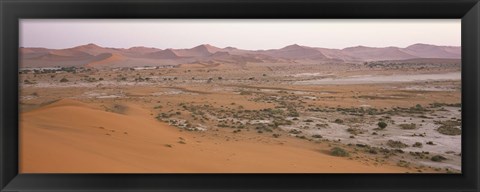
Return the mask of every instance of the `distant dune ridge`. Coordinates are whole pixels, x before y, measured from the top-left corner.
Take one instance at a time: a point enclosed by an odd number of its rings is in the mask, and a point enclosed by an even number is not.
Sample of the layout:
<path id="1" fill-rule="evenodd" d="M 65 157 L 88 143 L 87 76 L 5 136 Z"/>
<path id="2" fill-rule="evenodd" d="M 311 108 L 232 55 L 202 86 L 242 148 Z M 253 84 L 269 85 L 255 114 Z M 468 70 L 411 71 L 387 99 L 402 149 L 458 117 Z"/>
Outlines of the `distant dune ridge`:
<path id="1" fill-rule="evenodd" d="M 383 47 L 379 48 L 362 46 L 350 47 L 342 49 L 334 49 L 311 47 L 294 44 L 279 49 L 261 50 L 243 50 L 232 47 L 220 48 L 208 44 L 204 44 L 188 49 L 161 49 L 145 47 L 119 48 L 111 48 L 103 47 L 93 44 L 88 44 L 71 48 L 63 49 L 31 48 L 20 48 L 21 57 L 20 66 L 25 68 L 34 67 L 57 67 L 55 66 L 68 67 L 72 66 L 79 67 L 92 67 L 96 68 L 111 67 L 161 66 L 205 62 L 243 63 L 248 62 L 264 63 L 271 62 L 290 62 L 299 60 L 347 62 L 358 62 L 388 60 L 402 60 L 426 58 L 445 59 L 461 59 L 461 47 L 457 46 L 442 46 L 423 44 L 415 44 L 404 48 L 394 47 Z"/>

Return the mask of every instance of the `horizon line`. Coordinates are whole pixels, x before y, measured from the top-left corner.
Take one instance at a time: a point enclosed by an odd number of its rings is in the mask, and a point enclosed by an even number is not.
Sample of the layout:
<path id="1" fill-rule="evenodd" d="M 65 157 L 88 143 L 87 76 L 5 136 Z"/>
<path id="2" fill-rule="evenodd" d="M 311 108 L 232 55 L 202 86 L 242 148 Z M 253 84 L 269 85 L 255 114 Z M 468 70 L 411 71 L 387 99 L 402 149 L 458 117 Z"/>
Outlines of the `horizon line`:
<path id="1" fill-rule="evenodd" d="M 411 44 L 405 47 L 395 46 L 386 46 L 378 47 L 374 46 L 358 45 L 354 45 L 342 48 L 335 48 L 321 47 L 315 46 L 301 45 L 296 43 L 287 45 L 284 46 L 279 48 L 263 49 L 244 49 L 231 46 L 224 47 L 220 47 L 207 43 L 200 44 L 196 46 L 191 47 L 177 48 L 164 48 L 164 49 L 156 47 L 145 46 L 139 45 L 128 47 L 113 47 L 103 46 L 96 43 L 85 43 L 87 44 L 82 44 L 70 47 L 62 48 L 53 48 L 36 46 L 24 47 L 20 46 L 19 48 L 40 48 L 58 50 L 67 49 L 71 49 L 84 46 L 93 45 L 103 48 L 120 49 L 129 49 L 141 47 L 146 48 L 150 48 L 163 50 L 174 49 L 190 49 L 201 46 L 210 46 L 222 49 L 231 48 L 242 50 L 257 51 L 262 51 L 280 49 L 290 46 L 295 46 L 295 45 L 303 47 L 317 48 L 332 49 L 341 50 L 349 48 L 359 47 L 378 48 L 387 48 L 391 47 L 400 48 L 406 48 L 413 45 L 428 45 L 432 46 L 453 47 L 461 47 L 461 45 L 440 45 L 425 43 L 417 43 Z"/>

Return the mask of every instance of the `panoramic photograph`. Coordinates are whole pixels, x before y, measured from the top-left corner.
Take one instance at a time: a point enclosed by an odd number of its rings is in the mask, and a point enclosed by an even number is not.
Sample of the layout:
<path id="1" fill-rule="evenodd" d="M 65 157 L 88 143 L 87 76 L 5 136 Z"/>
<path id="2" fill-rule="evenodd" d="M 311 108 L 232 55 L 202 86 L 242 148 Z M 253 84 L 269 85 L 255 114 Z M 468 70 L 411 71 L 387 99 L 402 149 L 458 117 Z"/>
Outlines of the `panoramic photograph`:
<path id="1" fill-rule="evenodd" d="M 461 29 L 461 19 L 442 19 L 406 20 L 384 19 L 379 20 L 315 19 L 301 20 L 289 19 L 82 19 L 21 19 L 19 23 L 19 173 L 347 173 L 462 174 Z"/>

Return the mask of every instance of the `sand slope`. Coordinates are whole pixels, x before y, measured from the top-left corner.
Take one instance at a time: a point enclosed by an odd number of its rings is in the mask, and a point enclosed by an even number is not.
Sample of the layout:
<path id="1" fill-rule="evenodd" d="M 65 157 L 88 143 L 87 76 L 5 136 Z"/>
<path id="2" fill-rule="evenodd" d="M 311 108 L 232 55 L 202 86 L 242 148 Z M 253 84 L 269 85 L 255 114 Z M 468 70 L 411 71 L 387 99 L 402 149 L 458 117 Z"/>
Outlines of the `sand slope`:
<path id="1" fill-rule="evenodd" d="M 102 59 L 95 61 L 89 63 L 84 66 L 86 67 L 99 67 L 111 64 L 115 62 L 117 62 L 125 59 L 125 57 L 117 53 L 106 53 L 101 57 L 103 57 Z"/>
<path id="2" fill-rule="evenodd" d="M 283 145 L 274 142 L 266 143 L 258 141 L 227 141 L 220 139 L 202 137 L 200 133 L 181 132 L 176 128 L 160 122 L 150 116 L 150 112 L 132 104 L 125 105 L 126 110 L 121 113 L 106 112 L 95 106 L 77 101 L 65 99 L 21 114 L 20 127 L 20 173 L 27 173 L 127 173 L 162 173 L 183 172 L 198 173 L 237 172 L 354 172 L 405 172 L 409 170 L 390 165 L 375 166 L 341 157 L 334 157 L 326 154 L 327 147 L 321 145 L 293 138 L 282 137 Z M 182 140 L 185 144 L 178 143 Z"/>

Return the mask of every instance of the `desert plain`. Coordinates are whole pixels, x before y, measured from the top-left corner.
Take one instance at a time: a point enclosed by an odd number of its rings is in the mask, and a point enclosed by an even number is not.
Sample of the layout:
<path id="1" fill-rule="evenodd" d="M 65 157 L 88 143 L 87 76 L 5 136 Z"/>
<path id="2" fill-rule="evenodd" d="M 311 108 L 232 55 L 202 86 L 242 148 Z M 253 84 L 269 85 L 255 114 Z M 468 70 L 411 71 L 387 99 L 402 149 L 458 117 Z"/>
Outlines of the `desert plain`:
<path id="1" fill-rule="evenodd" d="M 209 45 L 202 45 L 189 49 L 162 49 L 139 47 L 126 49 L 108 48 L 90 44 L 67 49 L 20 48 L 21 58 L 19 73 L 20 143 L 20 172 L 25 173 L 461 173 L 461 71 L 460 48 L 454 47 L 417 44 L 404 48 L 391 47 L 375 48 L 361 46 L 342 49 L 330 49 L 291 45 L 280 49 L 250 51 L 231 47 L 220 48 Z"/>

